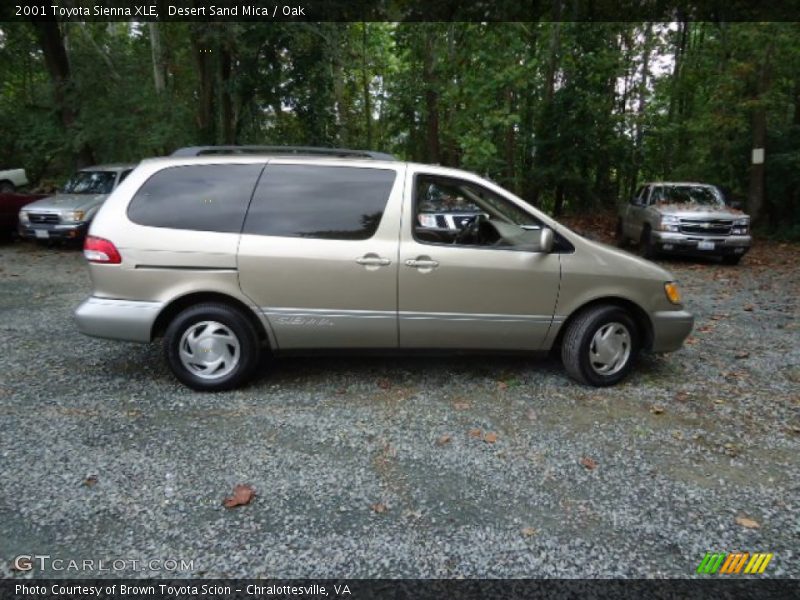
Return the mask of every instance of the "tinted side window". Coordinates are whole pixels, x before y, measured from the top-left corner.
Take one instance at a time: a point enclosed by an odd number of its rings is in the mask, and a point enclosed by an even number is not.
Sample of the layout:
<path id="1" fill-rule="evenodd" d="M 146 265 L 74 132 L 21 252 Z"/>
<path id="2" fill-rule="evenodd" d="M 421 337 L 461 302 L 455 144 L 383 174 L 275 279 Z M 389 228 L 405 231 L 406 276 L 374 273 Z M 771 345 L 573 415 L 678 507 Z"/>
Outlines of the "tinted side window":
<path id="1" fill-rule="evenodd" d="M 244 233 L 275 236 L 349 240 L 364 240 L 373 236 L 381 220 L 396 174 L 394 170 L 382 169 L 304 165 L 268 165 L 254 195 L 244 228 Z"/>
<path id="2" fill-rule="evenodd" d="M 167 168 L 151 176 L 134 196 L 128 208 L 128 216 L 133 222 L 148 226 L 205 231 L 228 232 L 240 233 L 249 200 L 263 166 L 262 164 L 252 164 L 242 165 L 228 164 L 224 165 L 195 165 Z"/>

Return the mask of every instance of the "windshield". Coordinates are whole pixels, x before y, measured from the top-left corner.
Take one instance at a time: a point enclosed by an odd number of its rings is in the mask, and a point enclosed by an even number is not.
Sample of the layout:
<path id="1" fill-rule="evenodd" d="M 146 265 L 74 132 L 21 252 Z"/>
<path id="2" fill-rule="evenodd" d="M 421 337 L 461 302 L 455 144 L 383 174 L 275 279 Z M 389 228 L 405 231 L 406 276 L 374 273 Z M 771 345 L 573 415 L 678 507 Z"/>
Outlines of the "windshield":
<path id="1" fill-rule="evenodd" d="M 63 189 L 63 193 L 80 194 L 110 194 L 113 189 L 116 175 L 114 171 L 79 171 L 73 177 L 68 180 Z"/>
<path id="2" fill-rule="evenodd" d="M 724 205 L 722 194 L 715 188 L 710 186 L 682 185 L 664 185 L 656 188 L 653 193 L 654 197 L 653 199 L 655 204 L 691 204 L 703 206 L 708 206 L 719 207 Z"/>

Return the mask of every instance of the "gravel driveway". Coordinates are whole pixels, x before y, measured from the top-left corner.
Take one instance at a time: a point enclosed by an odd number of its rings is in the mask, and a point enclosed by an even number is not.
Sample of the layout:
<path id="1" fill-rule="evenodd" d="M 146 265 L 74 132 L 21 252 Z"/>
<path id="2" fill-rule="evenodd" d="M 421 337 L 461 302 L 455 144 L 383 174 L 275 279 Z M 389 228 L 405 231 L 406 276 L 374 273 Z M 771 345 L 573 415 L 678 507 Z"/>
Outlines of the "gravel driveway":
<path id="1" fill-rule="evenodd" d="M 49 570 L 17 573 L 9 566 L 17 554 L 43 554 L 64 560 L 190 560 L 193 568 L 165 575 L 293 577 L 690 577 L 707 551 L 759 551 L 775 553 L 766 575 L 800 577 L 800 404 L 799 245 L 762 244 L 736 268 L 710 262 L 662 261 L 681 280 L 688 306 L 697 316 L 696 330 L 684 349 L 672 355 L 645 357 L 625 384 L 599 391 L 572 383 L 555 360 L 500 357 L 286 359 L 246 390 L 216 395 L 196 394 L 176 383 L 164 365 L 159 344 L 135 345 L 86 338 L 77 333 L 70 312 L 89 291 L 88 273 L 79 251 L 5 242 L 0 255 L 0 576 L 86 576 L 94 573 Z M 253 485 L 258 495 L 249 505 L 227 510 L 221 502 L 238 482 Z M 161 576 L 163 571 L 125 569 L 118 576 Z"/>

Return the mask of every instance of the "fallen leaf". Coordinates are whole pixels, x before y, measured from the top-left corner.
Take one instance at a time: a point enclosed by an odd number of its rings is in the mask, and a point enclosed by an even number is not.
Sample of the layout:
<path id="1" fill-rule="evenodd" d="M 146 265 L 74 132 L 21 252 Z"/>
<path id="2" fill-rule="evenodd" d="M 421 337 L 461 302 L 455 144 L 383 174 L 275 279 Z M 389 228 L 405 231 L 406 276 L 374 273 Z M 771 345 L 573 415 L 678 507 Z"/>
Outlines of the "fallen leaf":
<path id="1" fill-rule="evenodd" d="M 683 434 L 680 430 L 676 430 L 672 432 L 672 437 L 677 440 L 683 440 Z"/>
<path id="2" fill-rule="evenodd" d="M 91 487 L 97 484 L 98 480 L 98 479 L 97 475 L 92 474 L 94 475 L 89 475 L 82 481 L 82 485 L 86 486 L 87 487 Z"/>
<path id="3" fill-rule="evenodd" d="M 377 381 L 378 385 L 378 386 L 383 389 L 388 389 L 391 387 L 391 383 L 388 379 L 384 378 L 381 379 Z"/>
<path id="4" fill-rule="evenodd" d="M 755 307 L 754 306 L 753 304 L 748 304 L 743 307 L 744 312 L 745 311 L 746 311 L 750 312 L 753 311 Z"/>
<path id="5" fill-rule="evenodd" d="M 687 345 L 694 345 L 698 342 L 697 338 L 693 337 L 694 336 L 690 336 L 688 337 L 687 337 L 684 343 Z"/>
<path id="6" fill-rule="evenodd" d="M 747 517 L 740 516 L 735 518 L 735 522 L 743 527 L 750 529 L 756 529 L 760 528 L 760 524 L 756 521 Z"/>
<path id="7" fill-rule="evenodd" d="M 227 508 L 233 508 L 237 506 L 249 504 L 256 494 L 254 488 L 247 484 L 239 484 L 234 487 L 232 496 L 225 498 L 222 504 Z"/>
<path id="8" fill-rule="evenodd" d="M 659 405 L 653 405 L 650 410 L 651 413 L 656 415 L 660 415 L 664 413 L 665 411 L 664 407 Z"/>
<path id="9" fill-rule="evenodd" d="M 527 412 L 527 417 L 529 421 L 534 422 L 537 420 L 537 414 L 535 410 L 531 409 Z"/>
<path id="10" fill-rule="evenodd" d="M 537 533 L 536 529 L 535 529 L 531 527 L 526 527 L 521 530 L 521 534 L 525 537 L 531 537 L 536 535 Z"/>
<path id="11" fill-rule="evenodd" d="M 587 469 L 591 470 L 595 469 L 598 465 L 597 461 L 589 457 L 582 457 L 579 462 L 583 466 Z"/>
<path id="12" fill-rule="evenodd" d="M 436 445 L 441 446 L 448 444 L 451 440 L 451 436 L 449 434 L 445 434 L 441 436 L 436 440 Z"/>
<path id="13" fill-rule="evenodd" d="M 709 325 L 705 325 L 700 327 L 699 327 L 695 330 L 700 333 L 704 333 L 709 332 L 713 330 L 713 327 Z"/>
<path id="14" fill-rule="evenodd" d="M 486 443 L 493 444 L 497 441 L 497 435 L 493 432 L 489 432 L 485 434 L 484 438 L 483 438 Z"/>
<path id="15" fill-rule="evenodd" d="M 508 384 L 506 382 L 502 381 L 498 381 L 497 383 L 498 387 L 500 390 L 504 390 L 508 388 Z"/>
<path id="16" fill-rule="evenodd" d="M 710 319 L 714 321 L 722 320 L 723 319 L 728 317 L 730 315 L 726 314 L 722 314 L 718 315 L 714 315 L 710 316 Z"/>
<path id="17" fill-rule="evenodd" d="M 679 391 L 675 396 L 675 400 L 679 402 L 685 402 L 689 400 L 690 393 L 685 391 Z"/>
<path id="18" fill-rule="evenodd" d="M 471 405 L 466 401 L 461 400 L 453 402 L 453 407 L 457 410 L 468 410 Z"/>
<path id="19" fill-rule="evenodd" d="M 745 351 L 740 351 L 735 354 L 735 358 L 738 359 L 744 359 L 749 358 L 750 354 L 749 352 Z"/>
<path id="20" fill-rule="evenodd" d="M 380 514 L 387 512 L 388 508 L 385 504 L 379 502 L 374 504 L 373 505 L 372 503 L 371 508 L 375 513 Z"/>
<path id="21" fill-rule="evenodd" d="M 474 428 L 469 430 L 468 434 L 470 437 L 477 438 L 481 438 L 482 436 L 482 430 L 479 428 Z"/>

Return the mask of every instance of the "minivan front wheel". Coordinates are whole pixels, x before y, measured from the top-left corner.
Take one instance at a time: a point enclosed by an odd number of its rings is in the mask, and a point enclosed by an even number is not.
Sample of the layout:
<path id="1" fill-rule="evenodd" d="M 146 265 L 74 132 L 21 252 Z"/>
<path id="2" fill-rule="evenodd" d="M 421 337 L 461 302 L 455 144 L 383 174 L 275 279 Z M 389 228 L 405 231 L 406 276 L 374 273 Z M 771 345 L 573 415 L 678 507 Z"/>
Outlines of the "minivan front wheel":
<path id="1" fill-rule="evenodd" d="M 562 342 L 562 360 L 568 374 L 574 379 L 582 383 L 595 386 L 607 386 L 615 384 L 625 377 L 632 366 L 639 348 L 638 330 L 635 322 L 625 310 L 616 306 L 607 305 L 590 308 L 575 318 L 568 326 Z"/>
<path id="2" fill-rule="evenodd" d="M 165 332 L 164 349 L 167 361 L 176 378 L 193 389 L 201 391 L 220 391 L 232 389 L 245 383 L 251 376 L 260 359 L 261 348 L 257 334 L 248 320 L 241 312 L 224 304 L 202 303 L 185 309 L 174 318 Z"/>

